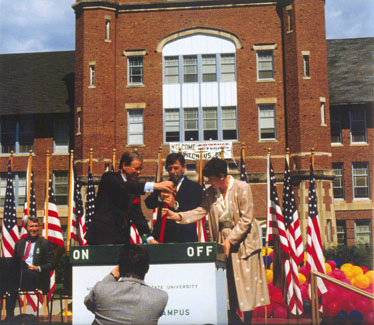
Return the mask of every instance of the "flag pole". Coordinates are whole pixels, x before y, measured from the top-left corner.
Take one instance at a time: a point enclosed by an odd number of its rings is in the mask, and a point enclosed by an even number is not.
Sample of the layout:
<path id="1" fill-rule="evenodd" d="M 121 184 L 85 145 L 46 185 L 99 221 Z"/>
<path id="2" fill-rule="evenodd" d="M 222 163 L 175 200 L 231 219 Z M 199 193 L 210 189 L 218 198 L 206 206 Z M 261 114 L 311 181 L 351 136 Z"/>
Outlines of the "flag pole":
<path id="1" fill-rule="evenodd" d="M 45 239 L 48 239 L 48 214 L 49 206 L 48 208 L 49 202 L 49 168 L 50 154 L 48 149 L 46 152 L 46 192 L 45 211 Z"/>
<path id="2" fill-rule="evenodd" d="M 66 252 L 68 256 L 70 251 L 71 230 L 72 215 L 73 205 L 73 192 L 72 185 L 74 181 L 73 164 L 74 151 L 73 148 L 70 152 L 70 161 L 69 178 L 69 182 L 68 203 L 68 222 L 67 237 L 67 241 Z"/>
<path id="3" fill-rule="evenodd" d="M 89 161 L 91 173 L 93 173 L 93 148 L 90 148 L 89 159 Z"/>
<path id="4" fill-rule="evenodd" d="M 269 224 L 268 217 L 269 219 L 270 203 L 270 163 L 271 149 L 269 146 L 267 154 L 267 205 L 266 224 L 266 231 L 265 250 L 265 269 L 267 269 L 268 265 L 268 244 L 269 246 L 268 239 L 268 233 L 269 229 L 268 228 Z M 265 306 L 265 324 L 267 324 L 267 306 Z"/>
<path id="5" fill-rule="evenodd" d="M 203 182 L 203 175 L 202 171 L 203 169 L 202 165 L 203 163 L 203 159 L 202 150 L 200 146 L 199 161 L 199 184 L 202 188 Z M 198 240 L 200 243 L 201 239 L 201 236 L 202 220 L 199 220 L 198 223 Z"/>
<path id="6" fill-rule="evenodd" d="M 221 159 L 224 160 L 224 146 L 222 146 L 221 149 Z"/>
<path id="7" fill-rule="evenodd" d="M 13 161 L 14 157 L 13 156 L 14 152 L 12 149 L 10 152 L 10 159 L 11 171 L 13 171 Z"/>
<path id="8" fill-rule="evenodd" d="M 312 146 L 311 153 L 311 158 L 313 170 L 314 170 L 314 162 L 315 156 L 314 149 Z"/>
<path id="9" fill-rule="evenodd" d="M 116 160 L 116 150 L 117 149 L 113 148 L 112 158 L 112 162 L 113 170 L 115 170 Z"/>
<path id="10" fill-rule="evenodd" d="M 157 171 L 156 182 L 160 182 L 161 178 L 162 166 L 162 150 L 161 145 L 158 150 L 158 167 Z"/>
<path id="11" fill-rule="evenodd" d="M 28 168 L 27 181 L 26 185 L 27 184 L 29 185 L 27 189 L 27 217 L 31 216 L 30 215 L 30 206 L 31 188 L 31 179 L 32 161 L 32 150 L 29 150 Z"/>

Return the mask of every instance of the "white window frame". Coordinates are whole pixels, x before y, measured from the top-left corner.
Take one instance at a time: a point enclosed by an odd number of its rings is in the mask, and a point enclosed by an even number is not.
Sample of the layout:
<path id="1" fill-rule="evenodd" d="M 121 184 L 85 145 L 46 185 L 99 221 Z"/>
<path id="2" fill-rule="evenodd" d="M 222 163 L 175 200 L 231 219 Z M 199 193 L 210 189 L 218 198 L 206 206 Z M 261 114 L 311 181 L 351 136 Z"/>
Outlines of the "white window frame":
<path id="1" fill-rule="evenodd" d="M 321 120 L 321 126 L 326 126 L 326 122 L 325 115 L 326 114 L 325 110 L 326 98 L 322 97 L 320 97 L 320 104 Z"/>
<path id="2" fill-rule="evenodd" d="M 202 82 L 217 82 L 217 59 L 216 54 L 203 54 L 202 56 L 201 54 L 202 69 L 201 73 L 202 77 Z M 214 60 L 214 64 L 213 62 L 209 62 L 209 58 L 210 59 Z M 213 72 L 209 70 L 214 70 L 214 72 Z"/>
<path id="3" fill-rule="evenodd" d="M 68 205 L 69 179 L 69 175 L 68 171 L 60 170 L 62 171 L 54 171 L 53 174 L 53 182 L 54 194 L 57 206 L 66 206 Z M 66 192 L 59 193 L 60 191 L 57 187 L 66 188 Z M 61 202 L 59 202 L 60 198 L 64 198 L 64 201 L 66 198 L 66 203 L 61 204 Z M 66 181 L 62 182 L 61 183 L 60 179 L 65 178 Z"/>
<path id="4" fill-rule="evenodd" d="M 127 116 L 128 126 L 127 128 L 128 132 L 127 137 L 128 141 L 128 145 L 143 145 L 144 143 L 144 109 L 136 108 L 138 109 L 129 109 L 127 112 Z M 134 125 L 138 125 L 138 129 L 140 124 L 141 126 L 141 130 L 133 130 L 133 126 L 136 126 Z M 138 136 L 142 137 L 140 141 L 134 140 L 133 137 L 140 137 Z M 136 121 L 132 120 L 136 117 L 137 118 L 141 117 L 141 121 L 137 120 Z"/>
<path id="5" fill-rule="evenodd" d="M 310 51 L 302 51 L 303 63 L 303 78 L 305 79 L 309 79 L 311 78 L 310 67 Z"/>
<path id="6" fill-rule="evenodd" d="M 57 118 L 53 120 L 54 127 L 53 131 L 54 135 L 53 139 L 54 149 L 54 153 L 64 154 L 68 154 L 69 152 L 69 119 L 67 118 Z M 58 130 L 58 123 L 65 123 L 66 127 L 66 134 L 61 132 L 59 132 L 63 134 L 61 135 L 66 138 L 66 142 L 63 143 L 65 144 L 60 144 L 56 142 L 56 139 L 60 136 L 56 133 L 60 130 Z"/>
<path id="7" fill-rule="evenodd" d="M 13 172 L 13 185 L 14 191 L 15 203 L 16 209 L 17 207 L 21 207 L 24 205 L 26 194 L 26 172 Z M 1 173 L 0 174 L 0 208 L 4 208 L 4 204 L 2 202 L 3 200 L 5 204 L 5 199 L 7 179 L 7 172 L 3 172 Z"/>
<path id="8" fill-rule="evenodd" d="M 112 17 L 108 16 L 103 17 L 105 18 L 105 41 L 109 41 L 110 43 L 110 26 L 111 18 Z"/>
<path id="9" fill-rule="evenodd" d="M 347 238 L 346 225 L 346 221 L 344 220 L 338 220 L 336 221 L 337 235 L 337 244 L 340 245 L 346 245 L 347 243 Z M 342 234 L 344 235 L 344 243 L 339 243 L 339 235 L 343 235 Z M 344 230 L 339 230 L 342 228 Z"/>
<path id="10" fill-rule="evenodd" d="M 177 56 L 167 56 L 165 57 L 164 58 L 164 65 L 163 63 L 164 69 L 164 75 L 163 73 L 164 79 L 164 83 L 167 84 L 178 84 L 180 79 L 179 73 L 180 73 L 179 61 L 179 57 Z M 174 64 L 167 64 L 167 62 L 171 62 L 174 61 Z M 176 81 L 171 81 L 172 79 L 176 79 Z M 176 65 L 175 63 L 176 60 Z"/>
<path id="11" fill-rule="evenodd" d="M 164 110 L 164 122 L 165 142 L 169 143 L 170 142 L 179 142 L 181 138 L 181 126 L 180 109 L 178 108 L 167 108 L 165 109 Z M 168 140 L 169 135 L 166 134 L 169 132 L 174 132 L 178 134 L 179 135 L 174 135 L 174 137 L 178 137 L 178 139 L 172 141 Z M 167 113 L 169 112 L 174 112 L 173 116 Z M 177 131 L 174 130 L 176 127 Z M 172 137 L 172 135 L 169 136 Z"/>
<path id="12" fill-rule="evenodd" d="M 331 112 L 330 128 L 331 136 L 331 140 L 332 138 L 332 133 L 334 126 L 335 125 L 336 125 L 336 129 L 339 130 L 339 140 L 338 142 L 334 142 L 332 139 L 331 142 L 333 144 L 342 144 L 342 121 L 341 114 L 338 113 L 337 110 L 335 110 Z"/>
<path id="13" fill-rule="evenodd" d="M 199 81 L 199 73 L 198 60 L 198 56 L 196 55 L 184 55 L 183 58 L 183 83 L 198 83 Z M 191 73 L 189 70 L 193 68 L 195 67 L 195 73 Z M 189 59 L 194 59 L 195 63 L 191 62 L 193 61 L 188 62 Z M 191 76 L 196 76 L 192 78 Z"/>
<path id="14" fill-rule="evenodd" d="M 129 56 L 127 60 L 128 64 L 127 65 L 127 84 L 130 86 L 135 86 L 144 85 L 144 56 Z M 134 74 L 133 68 L 134 69 L 140 69 L 141 74 Z M 140 81 L 131 81 L 133 80 L 131 79 L 135 77 L 140 78 Z M 138 60 L 138 64 L 134 64 L 137 63 L 133 61 Z"/>
<path id="15" fill-rule="evenodd" d="M 369 199 L 370 197 L 370 193 L 369 174 L 369 166 L 368 162 L 352 162 L 352 182 L 353 198 L 356 199 Z M 356 187 L 357 189 L 362 188 L 366 188 L 367 190 L 367 196 L 360 196 L 356 197 L 355 193 L 356 191 Z M 356 177 L 365 177 L 366 179 L 366 186 L 356 186 Z M 366 173 L 359 174 L 354 171 L 357 169 L 366 169 Z M 363 165 L 360 167 L 355 167 L 355 165 L 358 166 L 359 164 Z M 364 165 L 365 165 L 365 167 L 361 167 Z"/>
<path id="16" fill-rule="evenodd" d="M 96 85 L 96 65 L 94 64 L 89 64 L 89 87 L 94 88 Z"/>
<path id="17" fill-rule="evenodd" d="M 219 55 L 220 61 L 220 82 L 222 83 L 227 82 L 231 82 L 236 81 L 236 58 L 235 53 L 223 53 Z"/>
<path id="18" fill-rule="evenodd" d="M 259 103 L 257 104 L 258 108 L 258 122 L 259 140 L 262 141 L 272 141 L 276 140 L 277 136 L 276 127 L 276 107 L 275 103 Z M 274 132 L 274 137 L 264 138 L 262 138 L 261 134 L 262 134 L 261 130 L 268 129 L 266 128 L 261 127 L 261 122 L 266 120 L 273 120 L 274 128 L 273 126 Z M 271 117 L 261 117 L 261 108 L 266 109 L 264 108 L 269 108 L 271 107 L 273 112 L 273 116 Z"/>
<path id="19" fill-rule="evenodd" d="M 367 134 L 366 115 L 366 111 L 364 110 L 358 110 L 356 111 L 351 111 L 349 112 L 350 120 L 350 139 L 351 143 L 356 144 L 366 144 L 367 142 Z M 362 124 L 364 131 L 363 130 L 364 141 L 354 141 L 353 139 L 352 130 L 354 121 L 355 121 L 358 123 L 362 123 Z M 359 119 L 353 120 L 353 117 L 354 113 L 363 113 L 363 115 L 364 115 L 362 119 Z"/>
<path id="20" fill-rule="evenodd" d="M 257 71 L 257 80 L 274 80 L 274 51 L 271 49 L 262 49 L 256 51 Z M 270 77 L 262 77 L 260 76 L 261 72 L 268 72 L 271 71 L 272 76 Z M 261 58 L 261 55 L 265 53 L 271 53 L 271 59 L 269 59 Z M 262 64 L 268 64 L 271 63 L 271 69 L 267 69 L 261 68 Z M 270 57 L 269 55 L 266 57 Z"/>
<path id="21" fill-rule="evenodd" d="M 333 181 L 333 195 L 335 189 L 341 189 L 342 193 L 342 196 L 337 197 L 336 198 L 334 194 L 334 199 L 336 200 L 343 199 L 344 201 L 345 197 L 344 184 L 344 163 L 340 162 L 334 162 L 332 168 L 334 170 L 335 174 L 335 178 Z M 339 180 L 338 179 L 340 180 L 339 183 L 340 186 L 335 186 L 335 180 Z"/>
<path id="22" fill-rule="evenodd" d="M 361 234 L 370 236 L 369 237 L 368 245 L 372 243 L 372 232 L 371 230 L 372 224 L 370 220 L 355 220 L 354 224 L 355 240 L 355 245 L 360 244 L 358 241 L 358 236 Z M 369 230 L 367 231 L 365 231 L 359 232 L 357 228 L 361 225 L 365 225 L 365 223 L 369 226 Z M 367 242 L 363 243 L 364 244 Z"/>

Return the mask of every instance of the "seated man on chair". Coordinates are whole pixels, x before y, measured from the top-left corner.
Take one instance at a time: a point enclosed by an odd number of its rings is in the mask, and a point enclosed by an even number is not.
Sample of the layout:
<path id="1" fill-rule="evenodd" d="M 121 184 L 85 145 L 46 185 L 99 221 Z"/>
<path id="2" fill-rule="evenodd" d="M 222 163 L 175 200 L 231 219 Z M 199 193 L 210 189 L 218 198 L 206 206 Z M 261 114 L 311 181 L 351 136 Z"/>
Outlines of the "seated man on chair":
<path id="1" fill-rule="evenodd" d="M 144 278 L 149 268 L 149 257 L 147 252 L 144 247 L 133 244 L 125 244 L 122 248 L 119 257 L 119 264 L 101 281 L 96 283 L 89 293 L 85 298 L 84 302 L 88 310 L 95 314 L 95 319 L 93 324 L 100 324 L 104 325 L 115 324 L 157 324 L 159 319 L 162 315 L 168 300 L 168 294 L 164 291 L 145 285 Z"/>
<path id="2" fill-rule="evenodd" d="M 39 219 L 31 216 L 26 220 L 25 225 L 27 232 L 27 237 L 16 242 L 14 249 L 13 261 L 16 277 L 16 286 L 7 300 L 7 318 L 12 318 L 14 315 L 14 311 L 16 299 L 16 290 L 19 289 L 22 291 L 33 291 L 37 289 L 42 290 L 44 293 L 48 293 L 50 288 L 50 272 L 52 268 L 53 258 L 53 251 L 50 241 L 39 236 Z"/>

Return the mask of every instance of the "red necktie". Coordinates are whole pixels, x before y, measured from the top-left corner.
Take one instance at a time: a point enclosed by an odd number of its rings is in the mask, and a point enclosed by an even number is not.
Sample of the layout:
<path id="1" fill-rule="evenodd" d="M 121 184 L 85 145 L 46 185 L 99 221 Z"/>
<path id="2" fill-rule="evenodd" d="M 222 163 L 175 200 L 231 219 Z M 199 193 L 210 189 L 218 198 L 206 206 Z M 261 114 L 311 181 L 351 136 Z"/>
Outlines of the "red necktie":
<path id="1" fill-rule="evenodd" d="M 31 249 L 31 240 L 29 240 L 27 245 L 26 249 L 23 259 L 24 262 L 28 257 Z"/>

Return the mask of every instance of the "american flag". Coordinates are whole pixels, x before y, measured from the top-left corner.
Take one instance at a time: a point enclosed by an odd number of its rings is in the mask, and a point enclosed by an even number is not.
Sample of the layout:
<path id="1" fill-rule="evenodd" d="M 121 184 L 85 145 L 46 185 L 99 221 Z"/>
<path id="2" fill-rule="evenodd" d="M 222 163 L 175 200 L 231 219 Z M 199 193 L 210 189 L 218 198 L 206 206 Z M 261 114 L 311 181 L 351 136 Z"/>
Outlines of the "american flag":
<path id="1" fill-rule="evenodd" d="M 74 168 L 70 176 L 70 190 L 73 194 L 71 198 L 73 202 L 70 202 L 69 206 L 71 210 L 71 238 L 74 240 L 79 242 L 81 246 L 86 246 L 87 242 L 85 239 L 86 229 L 84 211 L 83 207 L 83 203 L 81 195 L 81 185 L 75 175 L 75 171 Z"/>
<path id="2" fill-rule="evenodd" d="M 49 176 L 49 188 L 48 209 L 45 205 L 45 210 L 43 222 L 43 232 L 42 234 L 44 238 L 48 238 L 51 242 L 57 245 L 64 247 L 64 241 L 62 233 L 60 221 L 56 204 L 52 183 L 52 179 Z M 46 221 L 48 215 L 48 234 L 46 234 Z"/>
<path id="3" fill-rule="evenodd" d="M 299 304 L 296 300 L 294 289 L 294 279 L 293 272 L 291 268 L 290 257 L 290 246 L 286 230 L 286 226 L 283 217 L 279 202 L 276 186 L 274 171 L 269 156 L 268 159 L 268 205 L 269 209 L 268 214 L 267 239 L 268 241 L 273 240 L 274 247 L 273 258 L 273 284 L 282 289 L 283 298 L 289 307 L 289 310 L 296 315 L 296 308 L 299 308 Z"/>
<path id="4" fill-rule="evenodd" d="M 291 179 L 289 167 L 287 159 L 285 161 L 284 183 L 283 192 L 283 214 L 287 236 L 289 244 L 290 259 L 288 264 L 289 268 L 285 270 L 288 284 L 287 293 L 289 304 L 289 309 L 292 314 L 299 315 L 303 312 L 303 303 L 300 288 L 298 274 L 298 267 L 303 260 L 303 244 L 300 227 L 298 213 L 294 196 L 293 187 L 291 183 Z"/>
<path id="5" fill-rule="evenodd" d="M 321 239 L 319 221 L 317 203 L 317 199 L 315 185 L 315 181 L 312 163 L 310 165 L 310 180 L 309 184 L 308 205 L 308 217 L 307 240 L 307 254 L 306 267 L 308 271 L 316 271 L 325 274 L 325 269 L 324 258 Z M 318 277 L 317 280 L 317 286 L 321 294 L 328 292 L 322 279 Z"/>
<path id="6" fill-rule="evenodd" d="M 86 230 L 87 232 L 91 223 L 92 223 L 95 209 L 95 193 L 93 177 L 91 171 L 90 167 L 89 166 L 88 175 L 88 182 L 87 186 L 86 203 L 85 215 L 86 221 Z"/>
<path id="7" fill-rule="evenodd" d="M 13 183 L 13 178 L 10 161 L 9 160 L 8 167 L 7 182 L 6 189 L 5 198 L 3 219 L 2 234 L 1 249 L 2 257 L 12 257 L 13 255 L 15 243 L 19 240 L 19 234 L 18 230 L 16 213 L 15 202 L 14 190 Z"/>
<path id="8" fill-rule="evenodd" d="M 131 224 L 130 231 L 130 243 L 137 244 L 139 244 L 143 242 L 138 230 L 134 224 Z M 132 205 L 139 205 L 141 204 L 140 197 L 141 196 L 135 196 L 133 200 Z"/>
<path id="9" fill-rule="evenodd" d="M 276 186 L 274 171 L 269 156 L 268 158 L 268 203 L 267 224 L 267 228 L 266 239 L 268 242 L 274 239 L 274 237 L 278 237 L 282 250 L 289 256 L 289 250 L 288 241 L 286 233 L 285 226 L 279 201 Z"/>
<path id="10" fill-rule="evenodd" d="M 208 242 L 209 240 L 206 227 L 207 223 L 207 216 L 204 217 L 196 223 L 198 239 L 198 242 Z M 204 177 L 202 174 L 200 175 L 201 179 L 199 182 L 199 185 L 200 183 L 203 190 L 203 194 L 204 193 L 206 189 L 205 184 Z"/>
<path id="11" fill-rule="evenodd" d="M 27 220 L 28 216 L 32 216 L 36 217 L 37 216 L 36 211 L 36 200 L 34 186 L 34 175 L 32 171 L 30 179 L 27 179 L 26 194 L 25 198 L 24 211 L 24 216 L 22 221 L 21 234 L 21 239 L 26 238 L 27 236 L 27 232 L 24 225 L 26 220 Z M 28 198 L 29 188 L 30 190 L 30 200 L 29 204 L 30 212 L 28 215 Z M 28 173 L 29 167 L 28 167 L 26 175 L 28 175 Z"/>
<path id="12" fill-rule="evenodd" d="M 59 217 L 55 199 L 52 183 L 51 177 L 49 177 L 49 185 L 48 204 L 48 208 L 45 203 L 45 210 L 43 222 L 43 237 L 51 241 L 51 243 L 55 244 L 59 246 L 64 247 L 64 241 Z M 55 270 L 50 270 L 50 291 L 47 298 L 51 299 L 52 294 L 55 289 Z M 47 215 L 48 217 L 48 234 L 46 233 L 46 229 Z"/>
<path id="13" fill-rule="evenodd" d="M 240 162 L 240 180 L 246 182 L 246 183 L 248 182 L 246 170 L 245 161 L 243 156 L 243 152 L 241 155 Z"/>

